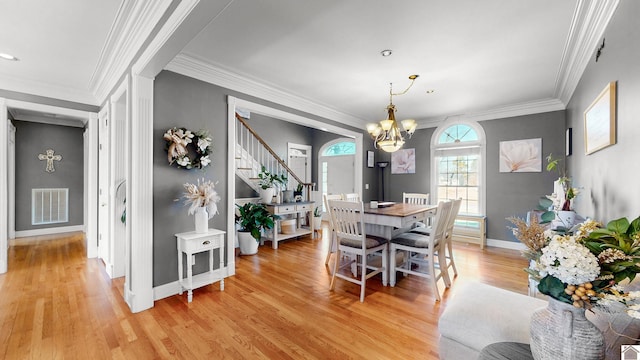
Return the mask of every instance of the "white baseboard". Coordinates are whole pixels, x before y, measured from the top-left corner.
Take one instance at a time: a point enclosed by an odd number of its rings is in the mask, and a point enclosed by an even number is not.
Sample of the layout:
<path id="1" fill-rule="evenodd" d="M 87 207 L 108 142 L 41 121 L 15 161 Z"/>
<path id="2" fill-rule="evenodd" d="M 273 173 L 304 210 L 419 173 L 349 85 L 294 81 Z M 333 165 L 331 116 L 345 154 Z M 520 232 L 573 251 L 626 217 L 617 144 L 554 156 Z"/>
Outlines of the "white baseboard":
<path id="1" fill-rule="evenodd" d="M 526 246 L 520 242 L 515 242 L 502 240 L 492 239 L 487 239 L 487 246 L 502 248 L 517 250 L 525 250 Z"/>
<path id="2" fill-rule="evenodd" d="M 175 281 L 170 283 L 154 287 L 153 289 L 154 297 L 154 301 L 156 301 L 178 294 L 180 291 L 180 286 L 178 282 L 179 281 Z"/>
<path id="3" fill-rule="evenodd" d="M 17 231 L 15 233 L 15 238 L 24 237 L 38 236 L 45 235 L 49 235 L 63 233 L 83 231 L 85 230 L 84 225 L 77 225 L 71 226 L 49 228 L 35 229 L 31 230 Z"/>

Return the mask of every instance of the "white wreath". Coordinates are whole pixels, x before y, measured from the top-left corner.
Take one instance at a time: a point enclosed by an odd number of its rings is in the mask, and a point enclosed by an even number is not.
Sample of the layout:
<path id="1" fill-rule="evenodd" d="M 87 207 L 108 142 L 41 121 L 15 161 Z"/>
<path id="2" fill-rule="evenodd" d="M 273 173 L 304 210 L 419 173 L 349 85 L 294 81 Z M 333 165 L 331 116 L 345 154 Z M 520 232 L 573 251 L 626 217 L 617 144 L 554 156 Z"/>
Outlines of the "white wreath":
<path id="1" fill-rule="evenodd" d="M 164 135 L 167 145 L 168 160 L 170 165 L 175 163 L 178 168 L 184 168 L 188 169 L 197 168 L 202 169 L 211 163 L 209 155 L 211 142 L 211 138 L 206 130 L 200 130 L 194 133 L 184 128 L 178 128 L 174 127 L 166 131 Z M 188 150 L 191 148 L 195 149 L 192 151 Z"/>

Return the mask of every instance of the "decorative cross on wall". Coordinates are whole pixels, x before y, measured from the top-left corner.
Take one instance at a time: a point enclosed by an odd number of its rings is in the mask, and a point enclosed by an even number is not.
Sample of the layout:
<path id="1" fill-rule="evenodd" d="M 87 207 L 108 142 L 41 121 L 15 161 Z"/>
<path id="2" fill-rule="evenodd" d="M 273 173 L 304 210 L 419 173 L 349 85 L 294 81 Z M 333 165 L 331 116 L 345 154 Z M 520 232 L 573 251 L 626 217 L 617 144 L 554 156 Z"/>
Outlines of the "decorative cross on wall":
<path id="1" fill-rule="evenodd" d="M 54 164 L 53 166 L 53 161 L 61 161 L 63 156 L 59 155 L 54 155 L 54 150 L 50 149 L 49 149 L 47 150 L 46 151 L 46 155 L 44 154 L 39 154 L 38 157 L 39 160 L 46 160 L 47 162 L 45 171 L 50 173 L 55 171 Z"/>

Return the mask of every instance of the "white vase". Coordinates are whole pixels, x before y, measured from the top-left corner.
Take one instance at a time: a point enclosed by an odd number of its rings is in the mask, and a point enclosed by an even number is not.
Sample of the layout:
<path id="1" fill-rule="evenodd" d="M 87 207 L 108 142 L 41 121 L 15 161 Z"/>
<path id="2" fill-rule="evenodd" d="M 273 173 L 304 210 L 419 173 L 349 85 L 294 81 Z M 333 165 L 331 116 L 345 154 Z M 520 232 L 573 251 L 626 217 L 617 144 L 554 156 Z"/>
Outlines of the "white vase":
<path id="1" fill-rule="evenodd" d="M 194 214 L 195 220 L 195 232 L 198 233 L 207 233 L 208 231 L 208 215 L 206 207 L 201 207 L 197 208 Z"/>
<path id="2" fill-rule="evenodd" d="M 568 229 L 572 228 L 575 222 L 575 219 L 576 215 L 575 211 L 562 211 L 562 210 L 556 212 L 556 220 L 555 224 L 557 228 L 559 226 Z"/>
<path id="3" fill-rule="evenodd" d="M 264 189 L 261 188 L 259 192 L 261 199 L 262 203 L 267 204 L 271 204 L 272 202 L 275 190 L 274 188 L 270 188 Z"/>
<path id="4" fill-rule="evenodd" d="M 241 255 L 255 255 L 258 251 L 258 241 L 252 237 L 250 232 L 238 231 L 237 234 L 238 243 L 240 250 Z"/>

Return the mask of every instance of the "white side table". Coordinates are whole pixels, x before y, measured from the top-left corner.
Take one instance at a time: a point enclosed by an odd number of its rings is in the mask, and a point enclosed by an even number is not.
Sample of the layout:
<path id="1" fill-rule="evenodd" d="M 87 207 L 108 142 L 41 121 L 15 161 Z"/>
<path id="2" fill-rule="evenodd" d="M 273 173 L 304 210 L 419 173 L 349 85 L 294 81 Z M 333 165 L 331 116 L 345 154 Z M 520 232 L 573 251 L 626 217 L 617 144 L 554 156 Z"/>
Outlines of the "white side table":
<path id="1" fill-rule="evenodd" d="M 191 302 L 193 297 L 193 289 L 208 285 L 220 280 L 220 290 L 224 291 L 224 278 L 221 270 L 223 264 L 225 253 L 224 249 L 225 245 L 224 236 L 225 232 L 217 229 L 209 229 L 207 233 L 188 232 L 176 234 L 177 240 L 178 264 L 178 270 L 180 290 L 179 294 L 182 295 L 184 290 L 188 290 L 188 302 Z M 209 271 L 204 273 L 193 276 L 193 254 L 209 251 Z M 220 259 L 220 267 L 216 270 L 213 269 L 213 249 L 219 249 Z M 187 262 L 187 278 L 183 280 L 183 268 L 182 253 L 186 254 Z"/>

